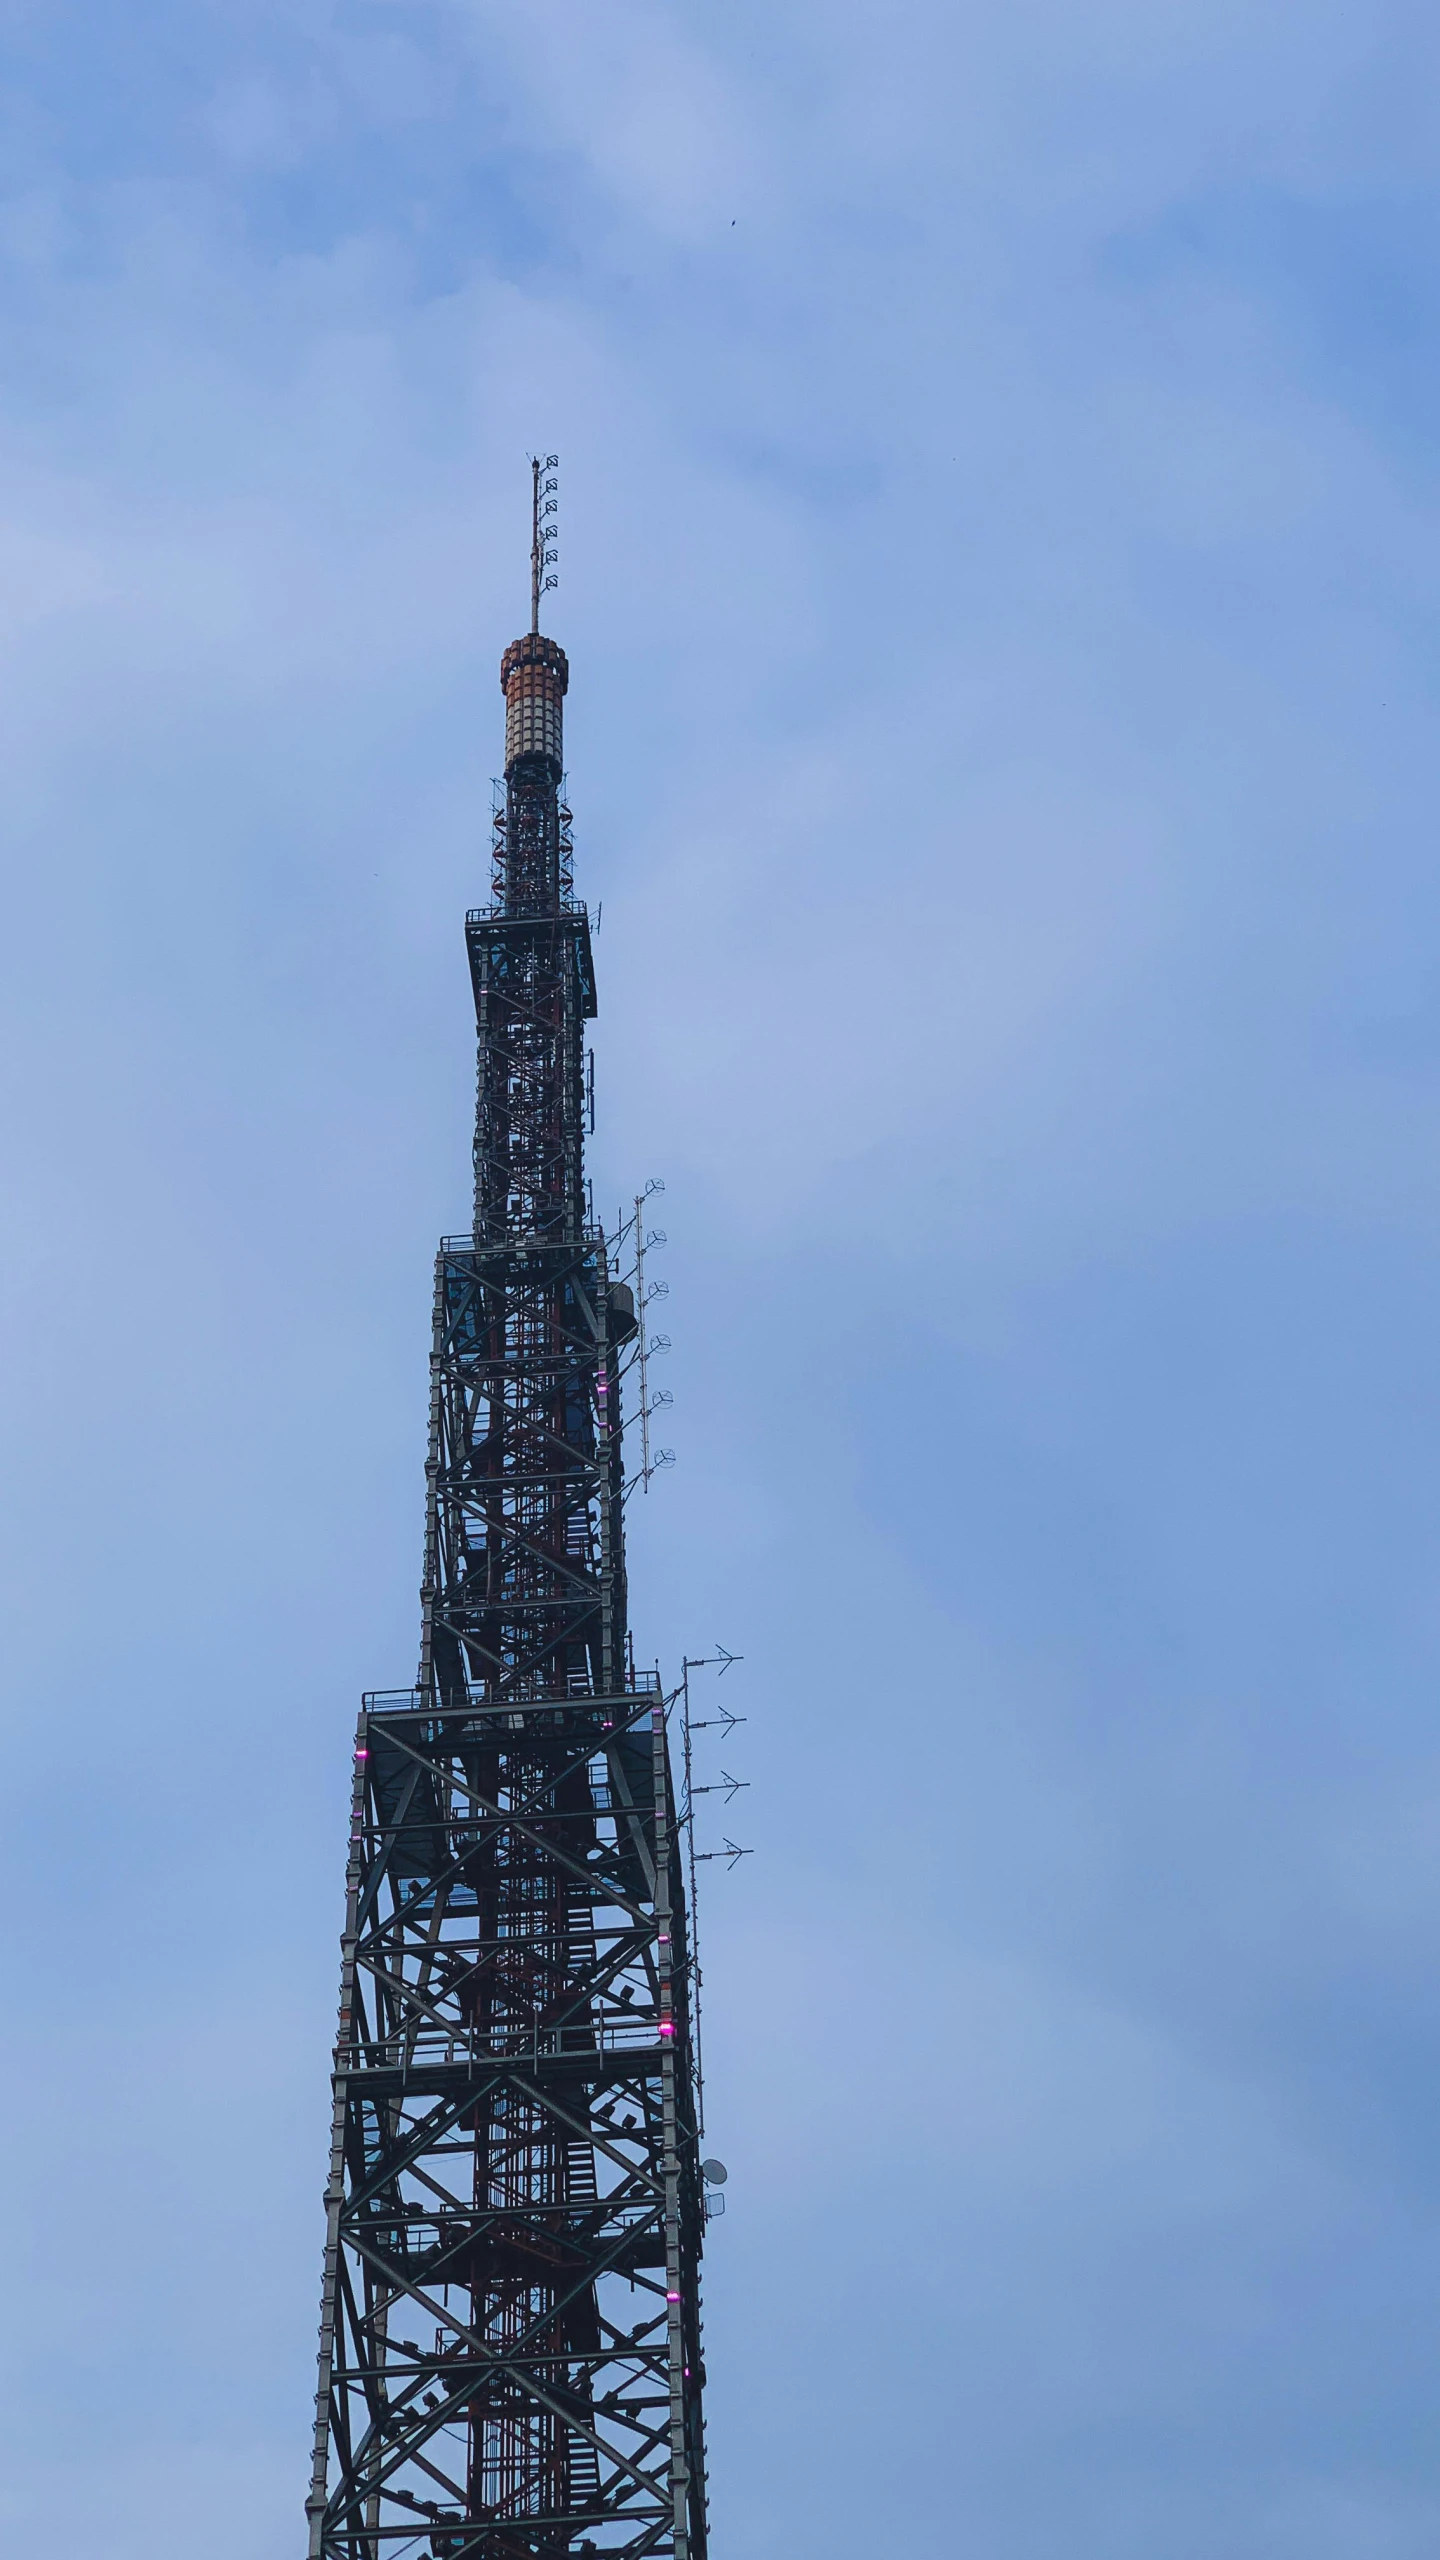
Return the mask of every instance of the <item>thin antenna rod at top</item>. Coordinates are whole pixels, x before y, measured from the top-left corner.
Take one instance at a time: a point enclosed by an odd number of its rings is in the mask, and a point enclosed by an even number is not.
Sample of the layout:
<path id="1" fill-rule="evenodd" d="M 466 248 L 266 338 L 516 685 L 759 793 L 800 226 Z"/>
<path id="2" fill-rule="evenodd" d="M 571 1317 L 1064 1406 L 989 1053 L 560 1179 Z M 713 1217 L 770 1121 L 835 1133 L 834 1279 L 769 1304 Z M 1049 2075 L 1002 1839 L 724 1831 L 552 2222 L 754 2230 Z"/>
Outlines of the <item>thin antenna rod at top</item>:
<path id="1" fill-rule="evenodd" d="M 540 601 L 543 593 L 557 585 L 556 575 L 546 573 L 557 560 L 557 549 L 546 547 L 553 542 L 557 532 L 557 483 L 558 455 L 551 453 L 543 457 L 532 457 L 532 534 L 531 569 L 532 633 L 538 634 Z"/>

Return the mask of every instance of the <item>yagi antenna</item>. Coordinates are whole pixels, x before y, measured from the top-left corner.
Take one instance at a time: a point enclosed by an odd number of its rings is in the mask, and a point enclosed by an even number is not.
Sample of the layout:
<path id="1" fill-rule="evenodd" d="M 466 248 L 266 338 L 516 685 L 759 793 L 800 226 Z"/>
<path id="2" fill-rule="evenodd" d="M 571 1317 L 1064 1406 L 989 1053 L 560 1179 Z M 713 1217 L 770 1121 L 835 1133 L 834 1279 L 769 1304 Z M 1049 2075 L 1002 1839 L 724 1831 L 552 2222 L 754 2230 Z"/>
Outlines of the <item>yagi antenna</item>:
<path id="1" fill-rule="evenodd" d="M 558 455 L 551 453 L 543 457 L 532 457 L 533 494 L 531 568 L 532 611 L 531 631 L 538 634 L 541 596 L 559 583 L 555 567 L 558 559 L 558 469 Z"/>

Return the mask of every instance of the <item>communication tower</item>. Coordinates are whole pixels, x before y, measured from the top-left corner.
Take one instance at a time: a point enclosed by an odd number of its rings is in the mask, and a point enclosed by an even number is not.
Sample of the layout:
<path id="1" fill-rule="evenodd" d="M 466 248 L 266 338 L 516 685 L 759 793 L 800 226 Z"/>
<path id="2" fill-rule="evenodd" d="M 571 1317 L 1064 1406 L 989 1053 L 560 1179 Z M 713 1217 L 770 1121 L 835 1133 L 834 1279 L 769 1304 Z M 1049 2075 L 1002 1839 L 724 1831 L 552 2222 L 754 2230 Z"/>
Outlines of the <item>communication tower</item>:
<path id="1" fill-rule="evenodd" d="M 473 1232 L 442 1240 L 435 1269 L 420 1666 L 414 1689 L 365 1695 L 356 1733 L 309 2527 L 309 2560 L 706 2560 L 699 2272 L 703 2219 L 689 1917 L 664 1690 L 634 1665 L 626 1608 L 622 1403 L 645 1336 L 631 1272 L 643 1211 L 608 1235 L 590 1215 L 582 1149 L 589 1102 L 583 1026 L 597 1009 L 589 916 L 574 894 L 561 739 L 568 659 L 538 626 L 554 558 L 555 456 L 534 462 L 531 629 L 504 651 L 505 773 L 488 902 L 465 919 L 478 1033 Z"/>

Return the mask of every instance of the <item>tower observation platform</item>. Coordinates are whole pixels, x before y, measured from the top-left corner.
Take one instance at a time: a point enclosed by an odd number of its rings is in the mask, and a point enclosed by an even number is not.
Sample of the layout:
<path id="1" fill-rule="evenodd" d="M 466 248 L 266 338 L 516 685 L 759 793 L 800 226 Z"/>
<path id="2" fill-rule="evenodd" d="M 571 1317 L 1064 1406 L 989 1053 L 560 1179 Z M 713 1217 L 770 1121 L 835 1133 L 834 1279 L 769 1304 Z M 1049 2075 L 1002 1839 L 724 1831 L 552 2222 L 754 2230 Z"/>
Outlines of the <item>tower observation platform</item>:
<path id="1" fill-rule="evenodd" d="M 420 1661 L 414 1689 L 365 1696 L 355 1740 L 308 2550 L 311 2560 L 706 2560 L 699 2271 L 703 2227 L 689 1925 L 664 1691 L 634 1669 L 627 1614 L 623 1409 L 640 1345 L 623 1228 L 609 1235 L 590 1217 L 582 1151 L 588 1110 L 583 1025 L 597 1010 L 589 918 L 574 894 L 563 760 L 566 653 L 539 631 L 547 465 L 536 464 L 531 628 L 502 657 L 507 754 L 488 902 L 465 919 L 479 1043 L 472 1232 L 442 1240 L 435 1267 Z"/>

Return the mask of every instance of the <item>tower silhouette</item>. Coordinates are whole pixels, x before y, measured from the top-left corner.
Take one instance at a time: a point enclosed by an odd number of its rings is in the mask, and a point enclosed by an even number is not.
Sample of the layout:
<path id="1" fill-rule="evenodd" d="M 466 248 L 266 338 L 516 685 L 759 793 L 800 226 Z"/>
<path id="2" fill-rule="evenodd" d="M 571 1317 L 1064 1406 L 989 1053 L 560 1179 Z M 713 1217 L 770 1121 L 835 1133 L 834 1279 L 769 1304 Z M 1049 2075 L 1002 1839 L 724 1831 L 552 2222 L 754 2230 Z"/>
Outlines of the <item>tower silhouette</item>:
<path id="1" fill-rule="evenodd" d="M 414 1690 L 366 1694 L 356 1736 L 308 2547 L 311 2560 L 552 2560 L 577 2554 L 705 2560 L 699 2302 L 702 2206 L 687 1911 L 663 1689 L 634 1668 L 627 1623 L 622 1405 L 644 1318 L 620 1265 L 643 1233 L 602 1231 L 586 1206 L 584 1024 L 597 1009 L 588 915 L 575 896 L 562 767 L 566 653 L 540 632 L 555 457 L 534 464 L 531 629 L 504 652 L 505 789 L 495 826 L 491 900 L 465 919 L 479 1040 L 473 1232 L 441 1241 L 435 1274 L 420 1667 Z"/>

